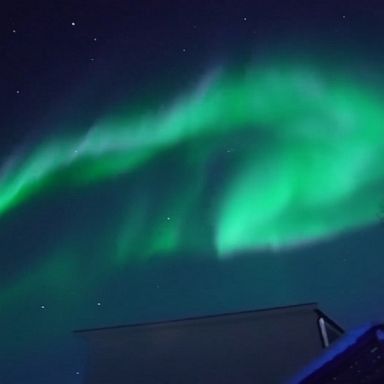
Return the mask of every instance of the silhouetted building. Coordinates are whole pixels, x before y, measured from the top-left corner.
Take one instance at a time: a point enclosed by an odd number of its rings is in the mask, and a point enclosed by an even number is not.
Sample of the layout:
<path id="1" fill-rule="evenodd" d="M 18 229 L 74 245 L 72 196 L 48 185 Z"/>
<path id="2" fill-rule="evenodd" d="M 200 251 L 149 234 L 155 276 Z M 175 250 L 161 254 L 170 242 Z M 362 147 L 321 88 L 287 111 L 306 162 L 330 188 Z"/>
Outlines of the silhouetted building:
<path id="1" fill-rule="evenodd" d="M 166 384 L 211 384 L 215 383 L 248 384 L 280 384 L 289 378 L 319 354 L 322 349 L 342 334 L 342 329 L 316 308 L 316 304 L 306 304 L 294 306 L 185 319 L 181 320 L 77 331 L 88 340 L 89 356 L 86 384 Z"/>
<path id="2" fill-rule="evenodd" d="M 384 325 L 372 327 L 368 329 L 353 332 L 341 339 L 325 353 L 306 368 L 292 383 L 309 384 L 384 384 Z"/>

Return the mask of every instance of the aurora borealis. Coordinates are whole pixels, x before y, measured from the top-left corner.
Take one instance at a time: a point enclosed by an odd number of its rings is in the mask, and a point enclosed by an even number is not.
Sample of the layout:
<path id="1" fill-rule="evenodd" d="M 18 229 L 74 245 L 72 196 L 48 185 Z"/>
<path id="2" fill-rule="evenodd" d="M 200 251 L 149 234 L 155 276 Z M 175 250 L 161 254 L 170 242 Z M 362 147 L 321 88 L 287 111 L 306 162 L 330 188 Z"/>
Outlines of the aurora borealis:
<path id="1" fill-rule="evenodd" d="M 0 13 L 1 26 L 0 117 L 0 326 L 3 332 L 0 354 L 0 384 L 82 384 L 85 372 L 86 349 L 73 330 L 314 302 L 345 329 L 384 319 L 383 305 L 384 199 L 384 86 L 382 46 L 384 8 L 378 3 L 371 7 L 354 0 L 347 2 L 259 1 L 155 2 L 151 0 L 62 2 L 40 0 L 36 3 L 9 2 Z"/>
<path id="2" fill-rule="evenodd" d="M 119 115 L 102 119 L 83 136 L 60 138 L 37 147 L 28 157 L 16 161 L 16 166 L 5 169 L 2 181 L 1 210 L 3 214 L 34 193 L 44 193 L 52 183 L 71 188 L 72 184 L 96 183 L 117 175 L 138 171 L 179 147 L 187 147 L 181 157 L 186 164 L 185 172 L 192 174 L 187 182 L 194 186 L 187 196 L 183 193 L 169 212 L 167 233 L 151 235 L 149 227 L 161 221 L 159 214 L 146 211 L 145 199 L 158 199 L 151 191 L 143 191 L 129 214 L 135 216 L 124 229 L 128 238 L 134 238 L 138 227 L 150 236 L 145 247 L 152 253 L 183 249 L 183 223 L 191 205 L 198 205 L 203 196 L 208 177 L 203 175 L 206 166 L 222 151 L 231 155 L 226 176 L 208 213 L 214 232 L 212 242 L 220 255 L 253 249 L 282 247 L 310 242 L 378 221 L 384 180 L 384 168 L 381 159 L 384 148 L 382 97 L 368 88 L 340 78 L 328 79 L 327 74 L 318 73 L 314 68 L 282 63 L 259 68 L 249 68 L 231 76 L 224 75 L 212 80 L 197 92 L 179 96 L 175 103 L 161 112 L 149 112 L 138 117 Z M 130 242 L 123 240 L 125 249 L 129 253 Z M 235 141 L 240 148 L 231 148 L 231 140 Z M 172 188 L 181 189 L 176 181 Z M 196 220 L 207 220 L 205 215 Z"/>

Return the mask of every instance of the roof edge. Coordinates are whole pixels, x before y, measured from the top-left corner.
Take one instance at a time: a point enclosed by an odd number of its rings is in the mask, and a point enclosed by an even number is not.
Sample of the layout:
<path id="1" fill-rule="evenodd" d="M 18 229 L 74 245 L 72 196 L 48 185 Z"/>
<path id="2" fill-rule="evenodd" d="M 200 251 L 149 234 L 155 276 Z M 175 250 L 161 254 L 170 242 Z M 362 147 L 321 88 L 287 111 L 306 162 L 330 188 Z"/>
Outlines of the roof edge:
<path id="1" fill-rule="evenodd" d="M 269 308 L 265 308 L 253 310 L 248 310 L 233 312 L 227 312 L 223 313 L 189 317 L 170 320 L 164 320 L 152 322 L 135 323 L 131 324 L 125 324 L 113 326 L 109 326 L 94 328 L 74 330 L 73 332 L 77 334 L 92 332 L 129 328 L 158 326 L 176 324 L 188 321 L 192 321 L 208 319 L 212 319 L 222 317 L 227 317 L 239 315 L 244 315 L 256 313 L 270 312 L 286 310 L 290 309 L 297 310 L 301 310 L 305 308 L 310 309 L 318 313 L 320 312 L 324 317 L 326 317 L 339 328 L 342 329 L 338 325 L 331 320 L 318 309 L 318 302 L 310 302 L 306 303 L 291 305 L 281 306 Z"/>

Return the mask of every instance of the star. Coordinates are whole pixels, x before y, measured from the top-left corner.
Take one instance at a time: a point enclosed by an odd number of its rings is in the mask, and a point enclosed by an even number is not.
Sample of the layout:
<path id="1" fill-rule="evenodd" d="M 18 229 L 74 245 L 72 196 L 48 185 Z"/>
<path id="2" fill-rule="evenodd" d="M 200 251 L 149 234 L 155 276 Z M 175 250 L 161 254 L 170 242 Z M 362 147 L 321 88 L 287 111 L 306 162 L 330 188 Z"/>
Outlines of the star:
<path id="1" fill-rule="evenodd" d="M 185 52 L 186 52 L 186 48 L 183 48 L 182 51 Z"/>
<path id="2" fill-rule="evenodd" d="M 41 305 L 40 307 L 41 309 L 45 309 L 46 308 L 45 305 Z"/>
<path id="3" fill-rule="evenodd" d="M 75 26 L 76 24 L 73 20 L 71 23 L 72 26 Z"/>
<path id="4" fill-rule="evenodd" d="M 94 62 L 92 61 L 96 60 L 94 58 L 90 58 L 90 61 Z"/>
<path id="5" fill-rule="evenodd" d="M 94 36 L 93 41 L 97 41 L 97 37 L 95 37 Z"/>
<path id="6" fill-rule="evenodd" d="M 243 21 L 247 21 L 247 17 L 243 17 Z"/>
<path id="7" fill-rule="evenodd" d="M 346 15 L 342 15 L 342 18 L 345 19 L 346 19 Z"/>
<path id="8" fill-rule="evenodd" d="M 97 302 L 97 306 L 101 306 L 101 302 Z"/>
<path id="9" fill-rule="evenodd" d="M 20 90 L 16 90 L 16 94 L 20 94 Z"/>
<path id="10" fill-rule="evenodd" d="M 14 33 L 15 35 L 16 32 L 15 28 L 14 30 L 13 28 L 12 33 Z"/>
<path id="11" fill-rule="evenodd" d="M 169 217 L 167 217 L 166 220 L 169 221 L 172 219 Z"/>

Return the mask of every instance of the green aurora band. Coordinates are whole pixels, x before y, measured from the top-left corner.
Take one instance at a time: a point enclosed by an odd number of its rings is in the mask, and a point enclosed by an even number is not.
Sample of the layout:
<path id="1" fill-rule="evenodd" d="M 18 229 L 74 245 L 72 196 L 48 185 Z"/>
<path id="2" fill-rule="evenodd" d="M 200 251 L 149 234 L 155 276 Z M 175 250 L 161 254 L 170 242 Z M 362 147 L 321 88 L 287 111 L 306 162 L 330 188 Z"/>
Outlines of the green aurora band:
<path id="1" fill-rule="evenodd" d="M 117 176 L 139 172 L 145 167 L 153 166 L 157 159 L 179 149 L 186 163 L 186 172 L 191 175 L 181 194 L 170 193 L 167 199 L 171 214 L 149 213 L 146 200 L 158 198 L 152 191 L 141 191 L 146 198 L 139 199 L 123 224 L 118 242 L 118 258 L 123 259 L 135 241 L 137 232 L 146 232 L 145 243 L 137 244 L 137 250 L 146 254 L 175 251 L 189 246 L 193 241 L 186 241 L 186 236 L 185 217 L 193 214 L 203 227 L 208 220 L 212 231 L 209 243 L 221 257 L 248 250 L 278 249 L 323 239 L 378 222 L 384 195 L 384 103 L 378 91 L 330 71 L 321 71 L 298 65 L 268 65 L 219 76 L 193 92 L 185 95 L 167 109 L 140 114 L 116 113 L 100 120 L 84 134 L 70 137 L 61 136 L 43 143 L 28 154 L 7 163 L 0 170 L 0 217 L 35 196 L 51 189 L 56 185 L 63 186 L 87 185 Z M 192 213 L 208 189 L 207 184 L 215 185 L 216 176 L 218 189 L 204 214 Z M 219 163 L 226 176 L 220 178 L 209 168 L 213 161 Z M 150 230 L 149 221 L 159 227 L 166 222 L 167 230 Z"/>

